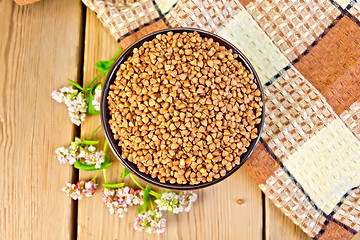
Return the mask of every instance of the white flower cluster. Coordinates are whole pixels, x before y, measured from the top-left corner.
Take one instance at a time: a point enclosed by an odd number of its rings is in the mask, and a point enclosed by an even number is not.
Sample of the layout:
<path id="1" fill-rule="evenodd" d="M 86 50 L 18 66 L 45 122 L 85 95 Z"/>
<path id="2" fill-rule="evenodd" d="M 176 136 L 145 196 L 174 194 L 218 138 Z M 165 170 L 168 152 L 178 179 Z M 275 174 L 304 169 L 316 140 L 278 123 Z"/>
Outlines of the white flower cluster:
<path id="1" fill-rule="evenodd" d="M 71 197 L 72 199 L 77 200 L 83 199 L 81 198 L 84 197 L 91 197 L 95 192 L 98 185 L 93 181 L 87 181 L 82 180 L 75 184 L 72 184 L 67 182 L 62 189 L 62 191 L 66 193 L 66 195 Z"/>
<path id="2" fill-rule="evenodd" d="M 143 230 L 150 234 L 154 233 L 159 234 L 163 233 L 165 231 L 166 223 L 166 219 L 162 218 L 162 212 L 157 210 L 149 210 L 143 214 L 139 214 L 134 223 L 134 229 L 138 231 L 143 231 Z"/>
<path id="3" fill-rule="evenodd" d="M 72 166 L 77 160 L 81 161 L 83 160 L 86 164 L 91 165 L 95 165 L 95 168 L 100 168 L 102 163 L 105 161 L 105 155 L 103 151 L 96 152 L 96 148 L 92 145 L 86 145 L 82 143 L 81 139 L 75 137 L 75 141 L 71 142 L 70 146 L 68 148 L 62 147 L 58 147 L 55 152 L 60 163 L 63 164 L 68 162 Z"/>
<path id="4" fill-rule="evenodd" d="M 177 194 L 173 192 L 165 192 L 161 195 L 161 199 L 154 200 L 156 201 L 155 202 L 158 206 L 159 210 L 166 210 L 176 214 L 180 213 L 184 211 L 189 212 L 193 203 L 197 200 L 197 196 L 194 192 L 190 191 L 185 191 L 180 194 Z"/>
<path id="5" fill-rule="evenodd" d="M 78 90 L 71 86 L 67 87 L 64 87 L 58 90 L 54 90 L 51 94 L 52 98 L 59 103 L 65 102 L 66 106 L 67 106 L 71 121 L 76 125 L 78 126 L 82 123 L 81 122 L 85 120 L 87 109 L 87 100 L 83 92 L 79 92 Z"/>
<path id="6" fill-rule="evenodd" d="M 113 189 L 105 188 L 103 192 L 103 200 L 109 208 L 110 214 L 119 214 L 120 219 L 121 218 L 123 217 L 125 212 L 127 212 L 127 207 L 135 205 L 139 205 L 143 204 L 143 198 L 144 192 L 141 190 L 135 190 L 131 188 L 127 187 L 122 187 L 117 189 Z"/>
<path id="7" fill-rule="evenodd" d="M 103 151 L 96 152 L 96 148 L 94 146 L 90 145 L 81 150 L 77 158 L 84 159 L 85 163 L 89 165 L 95 165 L 95 168 L 100 168 L 102 163 L 105 161 L 105 155 L 103 152 Z"/>
<path id="8" fill-rule="evenodd" d="M 94 94 L 94 100 L 92 100 L 92 103 L 95 109 L 95 110 L 100 111 L 100 101 L 102 89 L 102 87 L 100 83 L 95 89 Z"/>

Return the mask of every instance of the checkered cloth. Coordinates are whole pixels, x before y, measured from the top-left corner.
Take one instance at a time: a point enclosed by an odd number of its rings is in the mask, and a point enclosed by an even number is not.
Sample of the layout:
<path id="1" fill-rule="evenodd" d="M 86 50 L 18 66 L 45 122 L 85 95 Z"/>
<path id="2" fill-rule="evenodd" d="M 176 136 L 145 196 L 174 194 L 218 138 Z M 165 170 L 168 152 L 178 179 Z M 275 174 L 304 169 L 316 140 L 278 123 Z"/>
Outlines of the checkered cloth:
<path id="1" fill-rule="evenodd" d="M 313 239 L 349 239 L 360 230 L 360 76 L 360 6 L 356 1 L 346 0 L 331 1 L 325 0 L 169 0 L 83 0 L 84 4 L 96 12 L 100 20 L 120 44 L 126 45 L 148 33 L 162 28 L 185 26 L 203 29 L 216 33 L 236 45 L 250 60 L 258 73 L 264 88 L 266 112 L 265 125 L 261 140 L 252 156 L 245 165 L 250 175 L 268 197 L 295 223 Z"/>

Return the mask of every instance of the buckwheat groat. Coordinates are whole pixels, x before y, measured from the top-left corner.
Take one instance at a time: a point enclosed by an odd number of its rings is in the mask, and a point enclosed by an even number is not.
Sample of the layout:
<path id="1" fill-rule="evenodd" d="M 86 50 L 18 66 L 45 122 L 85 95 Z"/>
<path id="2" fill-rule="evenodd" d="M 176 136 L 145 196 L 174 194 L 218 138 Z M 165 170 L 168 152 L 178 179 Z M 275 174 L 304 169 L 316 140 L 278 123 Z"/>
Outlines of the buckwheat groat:
<path id="1" fill-rule="evenodd" d="M 166 182 L 182 184 L 197 184 L 201 182 L 209 182 L 224 175 L 240 162 L 240 156 L 246 152 L 251 140 L 257 138 L 257 129 L 255 125 L 261 122 L 262 107 L 261 94 L 254 81 L 254 77 L 237 59 L 237 55 L 212 39 L 203 38 L 197 33 L 175 33 L 170 32 L 166 34 L 159 34 L 152 41 L 146 42 L 140 47 L 134 49 L 132 55 L 120 66 L 115 82 L 111 85 L 108 98 L 110 114 L 112 118 L 109 122 L 114 136 L 122 150 L 122 157 L 136 164 L 139 170 L 157 178 L 162 182 Z"/>

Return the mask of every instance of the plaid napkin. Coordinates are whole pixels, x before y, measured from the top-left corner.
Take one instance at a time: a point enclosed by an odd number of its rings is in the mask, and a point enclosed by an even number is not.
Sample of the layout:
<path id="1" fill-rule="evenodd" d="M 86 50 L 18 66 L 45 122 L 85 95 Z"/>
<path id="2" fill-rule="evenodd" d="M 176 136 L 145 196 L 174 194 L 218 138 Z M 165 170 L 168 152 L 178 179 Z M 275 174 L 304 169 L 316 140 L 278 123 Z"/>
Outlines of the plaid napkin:
<path id="1" fill-rule="evenodd" d="M 250 175 L 268 197 L 295 223 L 312 238 L 319 239 L 349 239 L 360 230 L 360 76 L 360 5 L 353 0 L 340 0 L 336 1 L 318 0 L 229 0 L 83 0 L 84 4 L 97 13 L 99 19 L 114 37 L 118 41 L 125 45 L 149 32 L 159 29 L 183 26 L 199 28 L 213 32 L 232 42 L 247 56 L 254 66 L 264 86 L 266 113 L 265 125 L 261 140 L 252 156 L 245 165 Z"/>

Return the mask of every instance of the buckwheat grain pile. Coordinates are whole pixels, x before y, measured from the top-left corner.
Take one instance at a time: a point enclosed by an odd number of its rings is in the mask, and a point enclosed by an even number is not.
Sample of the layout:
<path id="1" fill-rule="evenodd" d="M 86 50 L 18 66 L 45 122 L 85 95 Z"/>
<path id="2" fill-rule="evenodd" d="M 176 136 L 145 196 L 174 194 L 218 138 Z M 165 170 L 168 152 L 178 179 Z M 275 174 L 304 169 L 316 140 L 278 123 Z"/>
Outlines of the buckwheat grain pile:
<path id="1" fill-rule="evenodd" d="M 198 184 L 202 182 L 209 182 L 224 175 L 240 162 L 240 156 L 246 151 L 252 139 L 257 138 L 258 134 L 255 125 L 261 123 L 262 106 L 261 93 L 254 81 L 254 76 L 237 59 L 237 54 L 209 38 L 203 38 L 197 33 L 170 33 L 159 34 L 152 41 L 146 42 L 140 47 L 134 49 L 132 54 L 120 67 L 117 73 L 117 78 L 111 86 L 108 98 L 110 113 L 112 118 L 109 122 L 114 136 L 122 150 L 122 157 L 136 164 L 139 170 L 157 178 L 162 182 L 166 182 L 182 184 Z"/>

